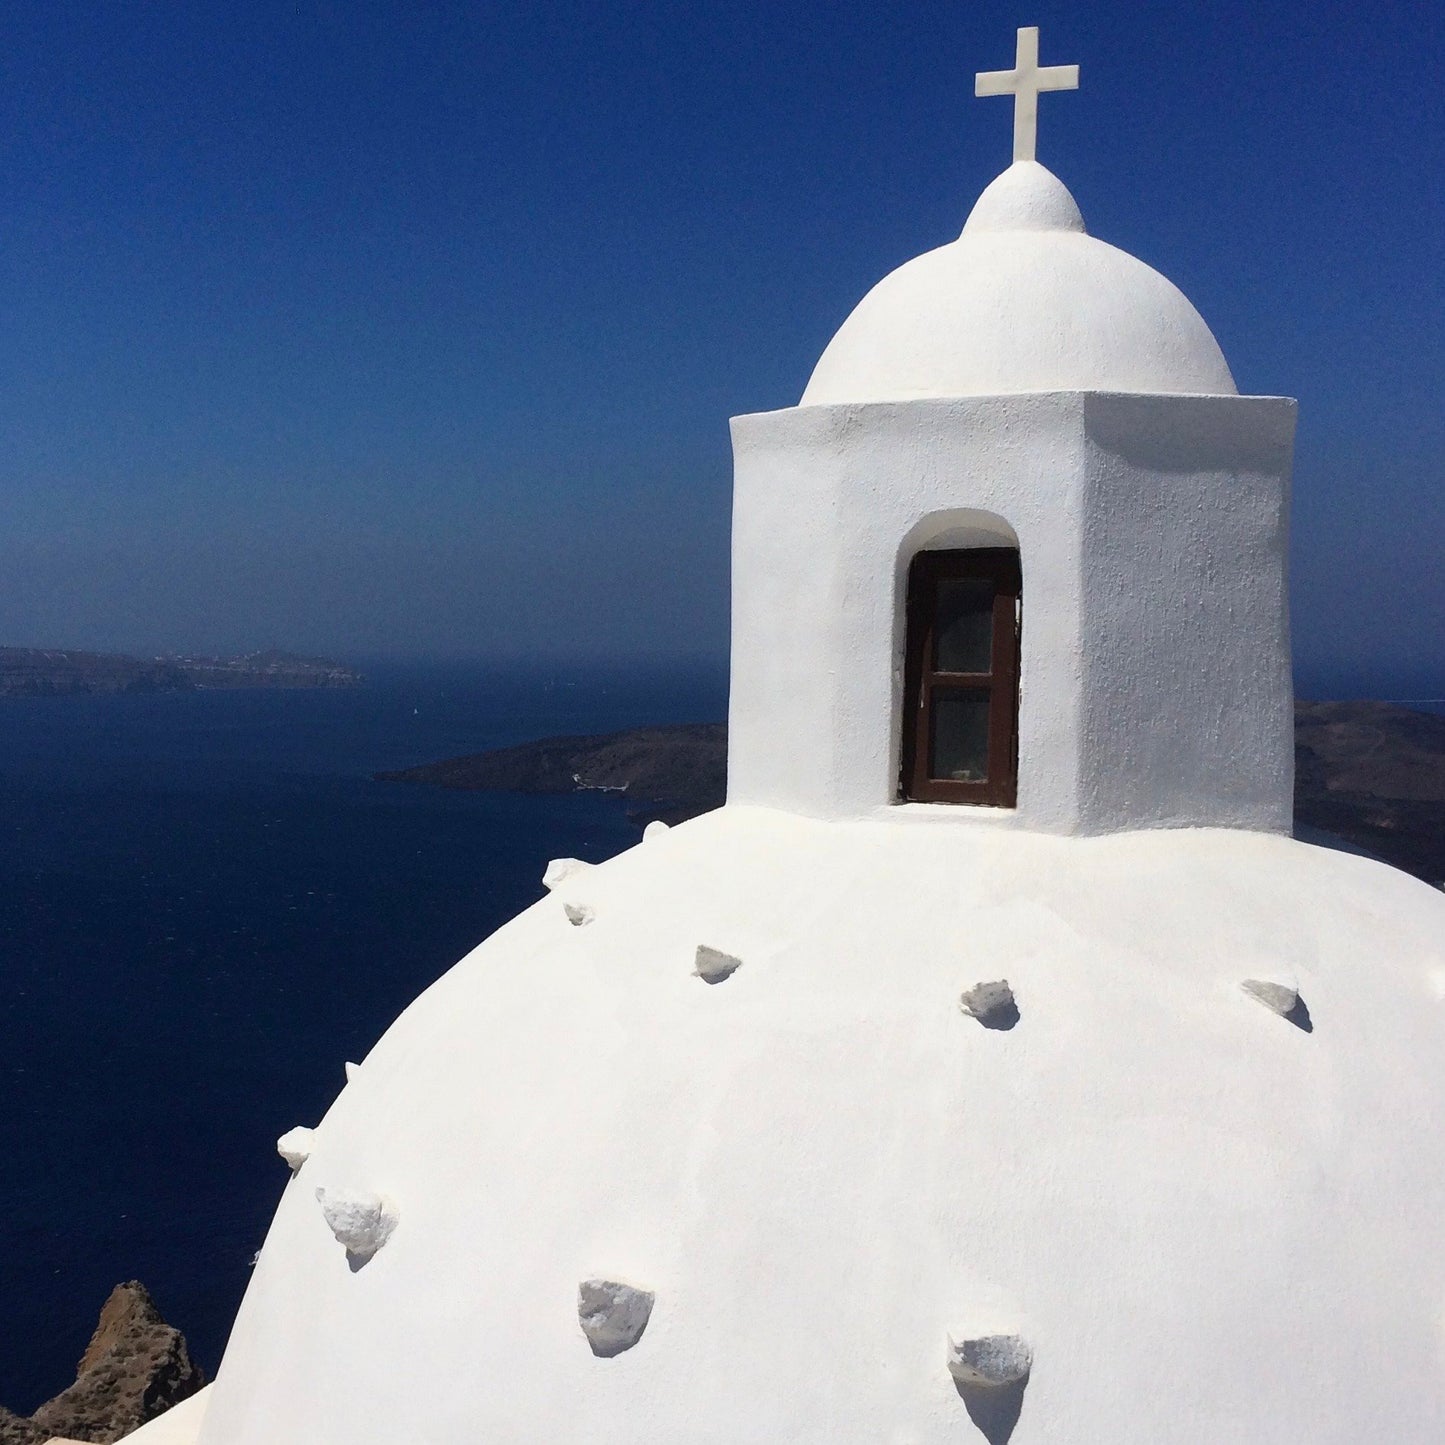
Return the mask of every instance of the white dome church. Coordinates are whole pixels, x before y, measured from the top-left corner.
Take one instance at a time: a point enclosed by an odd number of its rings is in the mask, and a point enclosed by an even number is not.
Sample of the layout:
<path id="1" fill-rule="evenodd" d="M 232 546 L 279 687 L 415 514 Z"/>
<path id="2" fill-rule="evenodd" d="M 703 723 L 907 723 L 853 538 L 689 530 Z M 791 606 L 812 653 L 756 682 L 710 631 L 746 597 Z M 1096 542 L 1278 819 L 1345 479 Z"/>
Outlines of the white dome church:
<path id="1" fill-rule="evenodd" d="M 553 865 L 548 896 L 484 942 L 402 1013 L 315 1128 L 282 1140 L 293 1168 L 214 1386 L 184 1415 L 143 1429 L 213 1445 L 674 1445 L 966 1445 L 1351 1445 L 1445 1440 L 1445 897 L 1383 864 L 1291 840 L 1292 720 L 1285 567 L 1294 402 L 1239 395 L 1211 332 L 1179 291 L 1145 265 L 1089 237 L 1065 187 L 1033 160 L 1032 102 L 1077 72 L 1037 68 L 1036 32 L 1021 31 L 1018 68 L 979 86 L 1018 95 L 1016 164 L 985 191 L 959 240 L 906 264 L 867 295 L 824 353 L 799 407 L 737 419 L 729 802 L 598 866 Z"/>

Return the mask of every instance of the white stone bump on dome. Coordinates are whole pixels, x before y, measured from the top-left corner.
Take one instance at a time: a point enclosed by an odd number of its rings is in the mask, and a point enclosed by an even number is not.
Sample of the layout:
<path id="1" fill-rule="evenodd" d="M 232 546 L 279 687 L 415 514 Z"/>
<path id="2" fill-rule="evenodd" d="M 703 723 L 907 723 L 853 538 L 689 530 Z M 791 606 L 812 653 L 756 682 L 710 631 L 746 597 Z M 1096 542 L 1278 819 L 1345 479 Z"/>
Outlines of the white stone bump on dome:
<path id="1" fill-rule="evenodd" d="M 741 965 L 742 959 L 706 945 L 698 945 L 695 954 L 694 975 L 711 984 L 717 984 L 729 978 Z"/>
<path id="2" fill-rule="evenodd" d="M 549 891 L 554 891 L 565 881 L 582 873 L 592 866 L 583 860 L 568 857 L 550 861 L 544 873 L 542 881 L 545 888 Z"/>
<path id="3" fill-rule="evenodd" d="M 1248 979 L 1241 983 L 1241 989 L 1248 996 L 1305 1032 L 1313 1032 L 1313 1026 L 1308 1008 L 1294 983 L 1274 980 Z"/>
<path id="4" fill-rule="evenodd" d="M 948 1355 L 949 1371 L 960 1385 L 986 1389 L 998 1389 L 1017 1384 L 1026 1379 L 1031 1371 L 1032 1353 L 1026 1341 L 1016 1335 L 992 1335 L 958 1341 L 949 1340 Z"/>
<path id="5" fill-rule="evenodd" d="M 614 1280 L 588 1279 L 578 1286 L 578 1312 L 579 1322 L 594 1354 L 602 1358 L 611 1358 L 633 1347 L 641 1337 L 648 1323 L 655 1299 L 653 1292 Z"/>
<path id="6" fill-rule="evenodd" d="M 1074 65 L 1038 67 L 1039 31 L 1037 27 L 1021 27 L 1017 32 L 1015 69 L 1008 71 L 981 72 L 976 75 L 975 95 L 979 97 L 1010 94 L 1014 97 L 1014 136 L 1013 157 L 1015 161 L 1034 161 L 1036 152 L 1038 94 L 1047 91 L 1073 90 L 1079 88 L 1079 67 Z"/>
<path id="7" fill-rule="evenodd" d="M 294 1173 L 299 1170 L 309 1156 L 314 1146 L 314 1130 L 304 1126 L 296 1126 L 279 1137 L 276 1145 L 278 1153 Z"/>
<path id="8" fill-rule="evenodd" d="M 1281 1016 L 1285 1016 L 1297 1005 L 1299 997 L 1297 988 L 1292 985 L 1275 981 L 1248 979 L 1241 984 L 1242 991 Z"/>
<path id="9" fill-rule="evenodd" d="M 391 1201 L 373 1192 L 320 1187 L 314 1192 L 326 1223 L 335 1238 L 345 1249 L 353 1269 L 359 1268 L 384 1246 L 395 1230 L 399 1221 L 397 1209 Z"/>
<path id="10" fill-rule="evenodd" d="M 963 993 L 960 999 L 960 1009 L 967 1016 L 976 1020 L 987 1029 L 1006 1031 L 1014 1027 L 1021 1020 L 1015 997 L 1007 980 L 980 982 Z"/>

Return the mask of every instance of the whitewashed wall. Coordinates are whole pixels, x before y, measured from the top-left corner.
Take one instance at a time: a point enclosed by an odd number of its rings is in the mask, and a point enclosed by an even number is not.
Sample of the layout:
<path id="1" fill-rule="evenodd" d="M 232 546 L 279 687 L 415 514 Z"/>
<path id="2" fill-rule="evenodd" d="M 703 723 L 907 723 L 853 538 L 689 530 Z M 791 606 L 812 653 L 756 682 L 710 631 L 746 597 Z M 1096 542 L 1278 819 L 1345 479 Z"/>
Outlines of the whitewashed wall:
<path id="1" fill-rule="evenodd" d="M 830 818 L 860 817 L 893 805 L 898 775 L 904 599 L 908 561 L 919 546 L 1018 536 L 1024 579 L 1018 809 L 970 811 L 971 815 L 1063 834 L 1183 824 L 1286 830 L 1292 813 L 1292 729 L 1286 592 L 1287 497 L 1295 408 L 1288 399 L 1221 396 L 1133 396 L 1073 393 L 806 407 L 735 419 L 732 671 L 728 799 Z M 892 812 L 931 818 L 958 816 L 945 805 L 906 805 Z"/>

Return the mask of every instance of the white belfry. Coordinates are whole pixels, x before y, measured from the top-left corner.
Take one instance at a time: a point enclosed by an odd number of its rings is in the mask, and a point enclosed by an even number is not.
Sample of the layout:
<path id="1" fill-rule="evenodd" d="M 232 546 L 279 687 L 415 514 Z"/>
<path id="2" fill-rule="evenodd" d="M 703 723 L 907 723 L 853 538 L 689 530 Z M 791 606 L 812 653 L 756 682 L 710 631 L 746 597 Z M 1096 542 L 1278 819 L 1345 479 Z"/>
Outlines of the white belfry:
<path id="1" fill-rule="evenodd" d="M 1079 89 L 1079 66 L 1073 65 L 1040 68 L 1038 64 L 1039 32 L 1037 27 L 1018 28 L 1015 69 L 1007 71 L 982 72 L 976 75 L 976 97 L 1013 94 L 1015 104 L 1013 160 L 1032 161 L 1036 158 L 1037 116 L 1037 99 L 1040 92 Z"/>

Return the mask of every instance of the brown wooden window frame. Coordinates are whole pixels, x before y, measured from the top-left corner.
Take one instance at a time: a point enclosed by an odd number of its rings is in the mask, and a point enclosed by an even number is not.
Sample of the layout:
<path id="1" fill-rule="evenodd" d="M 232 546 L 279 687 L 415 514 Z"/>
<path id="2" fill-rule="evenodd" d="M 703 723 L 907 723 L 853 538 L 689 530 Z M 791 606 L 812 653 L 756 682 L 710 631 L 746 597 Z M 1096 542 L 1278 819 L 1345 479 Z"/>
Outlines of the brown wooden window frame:
<path id="1" fill-rule="evenodd" d="M 905 801 L 962 803 L 1009 808 L 1016 806 L 1021 605 L 1021 565 L 1018 550 L 1008 548 L 920 551 L 910 563 L 906 611 L 905 677 L 900 796 Z M 934 666 L 939 583 L 945 580 L 991 580 L 994 584 L 990 670 L 985 673 L 939 672 Z M 987 778 L 983 780 L 938 779 L 928 776 L 934 718 L 935 692 L 985 691 L 989 694 Z"/>

